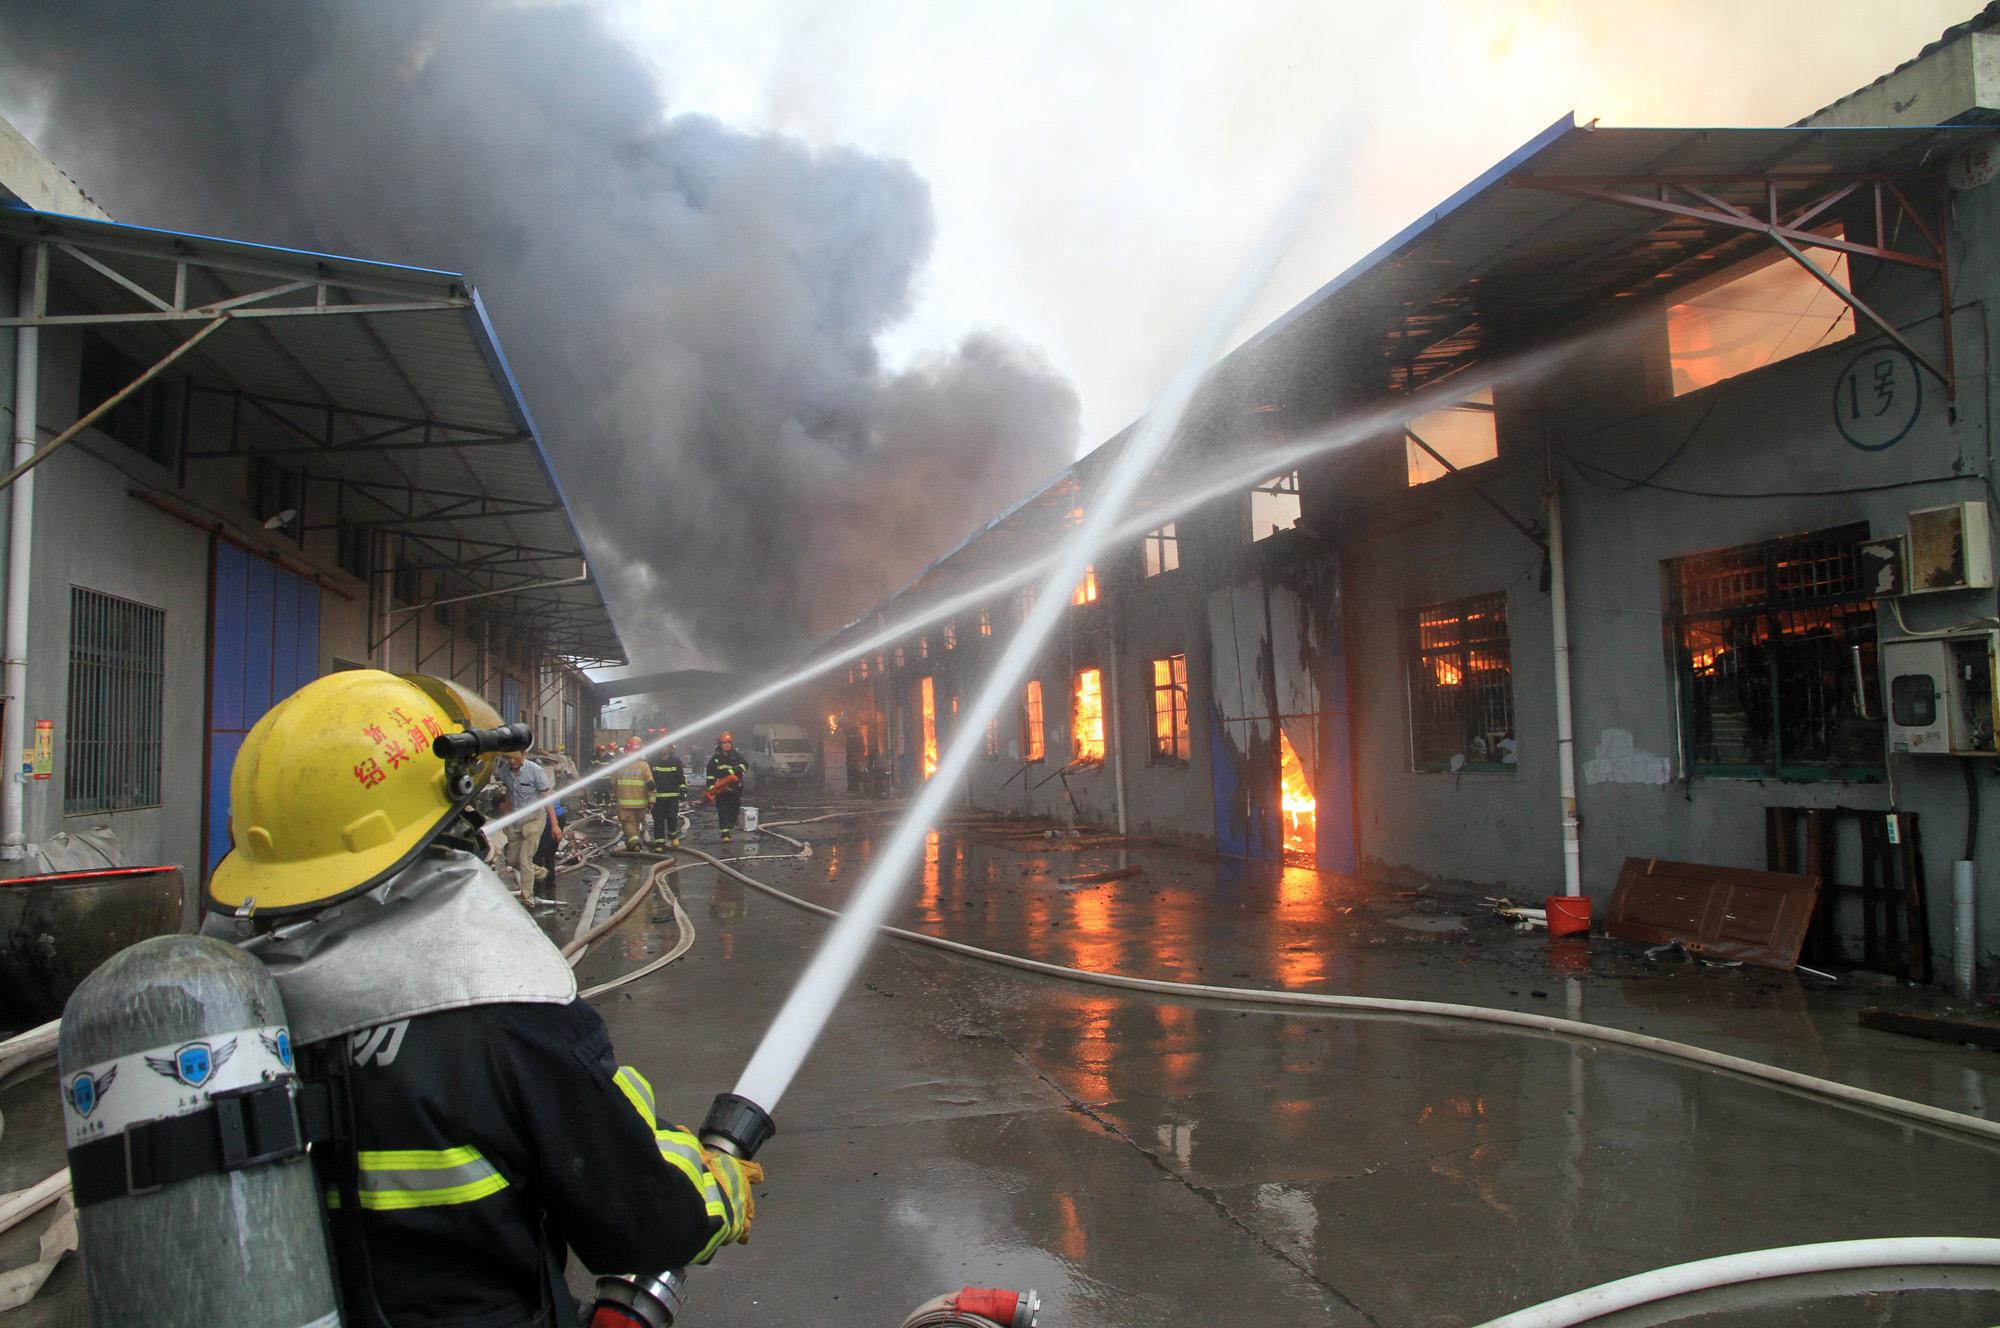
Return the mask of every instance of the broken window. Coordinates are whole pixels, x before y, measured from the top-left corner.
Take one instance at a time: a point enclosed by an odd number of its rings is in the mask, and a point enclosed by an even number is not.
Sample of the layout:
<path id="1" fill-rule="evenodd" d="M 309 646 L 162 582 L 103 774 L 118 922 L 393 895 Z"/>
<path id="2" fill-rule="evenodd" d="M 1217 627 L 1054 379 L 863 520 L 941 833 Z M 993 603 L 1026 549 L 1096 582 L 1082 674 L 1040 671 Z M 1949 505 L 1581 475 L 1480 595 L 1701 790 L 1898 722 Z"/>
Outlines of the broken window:
<path id="1" fill-rule="evenodd" d="M 929 637 L 927 635 L 918 637 L 918 657 L 921 661 L 929 659 Z"/>
<path id="2" fill-rule="evenodd" d="M 982 637 L 990 637 L 992 633 L 992 624 L 990 611 L 986 609 L 980 609 L 978 616 L 978 635 Z"/>
<path id="3" fill-rule="evenodd" d="M 1693 775 L 1807 779 L 1872 779 L 1884 776 L 1884 727 L 1879 707 L 1870 702 L 1878 690 L 1875 610 L 1858 561 L 1858 545 L 1869 538 L 1865 522 L 1834 529 L 1684 557 L 1667 563 L 1670 638 L 1675 651 L 1684 763 Z"/>
<path id="4" fill-rule="evenodd" d="M 1496 421 L 1492 391 L 1488 388 L 1450 406 L 1423 414 L 1407 422 L 1405 443 L 1407 480 L 1410 487 L 1434 481 L 1450 472 L 1415 440 L 1419 439 L 1459 470 L 1495 459 L 1498 455 Z"/>
<path id="5" fill-rule="evenodd" d="M 897 669 L 903 669 L 906 665 L 906 650 L 904 646 L 899 645 L 894 648 L 894 664 Z"/>
<path id="6" fill-rule="evenodd" d="M 1101 669 L 1090 668 L 1078 671 L 1074 696 L 1073 747 L 1075 760 L 1079 762 L 1102 762 L 1105 755 L 1105 733 Z"/>
<path id="7" fill-rule="evenodd" d="M 1670 306 L 1666 313 L 1672 393 L 1675 397 L 1848 337 L 1854 334 L 1854 314 L 1850 307 L 1797 262 L 1781 254 L 1727 277 Z M 1845 288 L 1849 283 L 1849 267 L 1846 254 L 1818 252 L 1814 262 Z"/>
<path id="8" fill-rule="evenodd" d="M 1022 744 L 1022 756 L 1025 761 L 1033 762 L 1043 760 L 1045 755 L 1044 714 L 1041 680 L 1029 680 L 1026 685 L 1024 698 Z"/>
<path id="9" fill-rule="evenodd" d="M 158 376 L 132 392 L 97 421 L 94 427 L 125 446 L 162 465 L 173 465 L 176 459 L 180 428 L 183 385 L 172 376 Z M 148 369 L 95 332 L 84 333 L 78 363 L 78 415 L 86 414 L 128 387 Z M 279 508 L 258 512 L 259 518 L 274 514 Z"/>
<path id="10" fill-rule="evenodd" d="M 1000 753 L 1000 743 L 997 716 L 988 722 L 985 734 L 985 756 L 989 758 L 997 758 Z"/>
<path id="11" fill-rule="evenodd" d="M 1087 566 L 1082 580 L 1073 592 L 1072 603 L 1079 606 L 1097 602 L 1098 596 L 1098 586 L 1094 566 Z"/>
<path id="12" fill-rule="evenodd" d="M 938 765 L 938 732 L 935 699 L 935 686 L 933 677 L 925 676 L 919 682 L 919 702 L 922 730 L 922 772 L 925 780 L 935 775 Z"/>
<path id="13" fill-rule="evenodd" d="M 1150 577 L 1178 569 L 1180 561 L 1176 523 L 1170 522 L 1145 534 L 1143 541 L 1144 575 Z"/>
<path id="14" fill-rule="evenodd" d="M 1301 516 L 1300 473 L 1295 470 L 1273 477 L 1251 490 L 1251 541 L 1258 541 L 1294 527 Z"/>
<path id="15" fill-rule="evenodd" d="M 1034 585 L 1030 583 L 1022 587 L 1018 594 L 1018 605 L 1020 618 L 1025 623 L 1034 606 L 1036 594 Z"/>
<path id="16" fill-rule="evenodd" d="M 1510 655 L 1504 592 L 1416 608 L 1409 617 L 1409 647 L 1412 762 L 1415 770 L 1512 772 L 1516 767 Z"/>
<path id="17" fill-rule="evenodd" d="M 1191 753 L 1188 713 L 1186 656 L 1182 653 L 1152 660 L 1152 737 L 1151 758 L 1156 763 L 1184 764 L 1189 761 Z"/>
<path id="18" fill-rule="evenodd" d="M 943 651 L 950 652 L 956 648 L 956 629 L 955 624 L 947 623 L 941 629 Z"/>

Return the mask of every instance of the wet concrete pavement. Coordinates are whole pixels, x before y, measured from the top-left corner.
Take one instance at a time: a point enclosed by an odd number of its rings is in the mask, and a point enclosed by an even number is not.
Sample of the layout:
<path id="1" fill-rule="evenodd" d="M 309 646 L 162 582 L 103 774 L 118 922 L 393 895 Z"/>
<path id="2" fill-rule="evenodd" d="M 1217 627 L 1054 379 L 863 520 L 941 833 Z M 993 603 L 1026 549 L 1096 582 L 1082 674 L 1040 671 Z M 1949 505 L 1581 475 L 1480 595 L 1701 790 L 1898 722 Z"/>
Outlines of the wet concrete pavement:
<path id="1" fill-rule="evenodd" d="M 1425 1020 L 1293 1013 L 1111 993 L 897 944 L 879 946 L 779 1109 L 754 1241 L 695 1273 L 686 1324 L 891 1328 L 921 1299 L 967 1283 L 1038 1287 L 1048 1328 L 1213 1324 L 1463 1325 L 1558 1294 L 1667 1263 L 1767 1246 L 1878 1235 L 1995 1234 L 2000 1225 L 2000 1151 L 1664 1061 L 1547 1037 Z M 1853 1027 L 1860 995 L 1816 992 L 1791 975 L 1646 965 L 1612 942 L 1562 943 L 1492 929 L 1468 902 L 1154 850 L 1056 852 L 1045 842 L 992 828 L 939 835 L 911 889 L 906 924 L 1011 953 L 1184 980 L 1460 1000 L 1582 1016 L 1762 1058 L 1960 1109 L 1980 1109 L 2000 1088 L 2000 1059 Z M 623 1058 L 650 1073 L 667 1113 L 692 1123 L 739 1072 L 828 924 L 700 866 L 672 877 L 698 935 L 684 960 L 597 999 Z M 1810 1304 L 1787 1291 L 1730 1292 L 1689 1322 L 1724 1324 L 1989 1324 L 2000 1320 L 2000 1287 L 1959 1274 L 1941 1291 L 1918 1271 L 1897 1281 L 1824 1279 Z M 837 903 L 858 880 L 874 825 L 864 817 L 787 830 L 820 842 L 807 860 L 766 839 L 741 866 L 779 888 Z M 61 1163 L 53 1082 L 47 1071 L 1 1090 L 0 1190 L 33 1182 Z M 646 907 L 578 967 L 585 986 L 632 971 L 674 942 L 670 911 Z M 80 1269 L 72 1259 L 12 1325 L 82 1324 Z M 0 1268 L 23 1262 L 39 1222 L 0 1240 Z M 1133 864 L 1146 874 L 1095 886 L 1061 879 Z M 628 889 L 646 864 L 610 859 Z M 585 888 L 579 873 L 558 885 L 572 905 Z M 698 824 L 693 843 L 722 852 L 711 828 Z M 574 912 L 547 921 L 566 940 Z"/>
<path id="2" fill-rule="evenodd" d="M 1436 1021 L 1299 1014 L 1122 995 L 893 944 L 879 947 L 783 1103 L 755 1241 L 699 1273 L 690 1323 L 892 1325 L 918 1300 L 966 1282 L 1037 1285 L 1057 1328 L 1190 1323 L 1460 1325 L 1649 1267 L 1761 1247 L 1878 1235 L 1993 1234 L 2000 1225 L 2000 1152 L 1667 1061 L 1553 1039 Z M 2000 1090 L 1992 1056 L 1852 1028 L 1858 997 L 1809 993 L 1790 975 L 1643 965 L 1603 938 L 1555 951 L 1545 936 L 1493 932 L 1461 902 L 1155 852 L 1129 859 L 991 842 L 986 832 L 935 839 L 904 922 L 986 947 L 1081 966 L 1201 981 L 1464 1000 L 1607 1020 L 1967 1110 Z M 686 960 L 601 1002 L 622 1056 L 659 1070 L 670 1106 L 692 1120 L 739 1071 L 827 924 L 700 867 L 673 878 L 701 936 Z M 1955 1324 L 2000 1321 L 2000 1290 L 1916 1290 L 1892 1294 L 1833 1284 L 1809 1307 L 1737 1293 L 1702 1323 Z M 770 856 L 737 864 L 780 888 L 838 903 L 868 857 L 867 823 L 834 821 L 787 830 L 820 841 L 804 862 Z M 586 960 L 586 982 L 651 953 L 663 937 Z M 1137 862 L 1148 874 L 1103 885 L 1063 885 L 1061 878 Z"/>

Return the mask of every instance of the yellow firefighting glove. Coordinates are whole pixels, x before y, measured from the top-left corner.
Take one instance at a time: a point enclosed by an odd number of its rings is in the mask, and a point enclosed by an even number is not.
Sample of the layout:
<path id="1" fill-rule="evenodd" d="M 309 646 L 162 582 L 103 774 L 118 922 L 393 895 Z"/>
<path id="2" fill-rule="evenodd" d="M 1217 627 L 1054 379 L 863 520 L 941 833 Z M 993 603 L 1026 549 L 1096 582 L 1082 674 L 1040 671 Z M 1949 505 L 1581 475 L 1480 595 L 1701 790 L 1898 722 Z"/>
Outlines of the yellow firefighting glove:
<path id="1" fill-rule="evenodd" d="M 704 1148 L 702 1152 L 705 1163 L 722 1191 L 725 1202 L 730 1212 L 727 1225 L 718 1245 L 732 1243 L 747 1244 L 755 1211 L 755 1200 L 752 1187 L 765 1181 L 765 1171 L 762 1165 L 753 1161 L 744 1161 L 728 1153 Z"/>

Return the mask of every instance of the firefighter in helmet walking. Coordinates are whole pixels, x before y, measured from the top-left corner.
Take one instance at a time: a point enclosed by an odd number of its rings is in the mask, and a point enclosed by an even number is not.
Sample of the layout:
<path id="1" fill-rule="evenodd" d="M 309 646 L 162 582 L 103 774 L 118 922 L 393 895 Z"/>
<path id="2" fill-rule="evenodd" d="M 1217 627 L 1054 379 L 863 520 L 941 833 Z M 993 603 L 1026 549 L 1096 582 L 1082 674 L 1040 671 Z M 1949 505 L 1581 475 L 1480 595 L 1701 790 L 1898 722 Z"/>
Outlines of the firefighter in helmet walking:
<path id="1" fill-rule="evenodd" d="M 341 1321 L 353 1328 L 438 1324 L 574 1328 L 579 1312 L 562 1273 L 570 1249 L 597 1273 L 651 1271 L 706 1261 L 725 1243 L 747 1239 L 761 1167 L 704 1148 L 696 1135 L 658 1121 L 651 1085 L 633 1069 L 617 1065 L 603 1020 L 580 998 L 568 964 L 478 853 L 468 805 L 501 750 L 529 740 L 524 726 L 505 727 L 480 697 L 446 680 L 355 669 L 315 680 L 269 711 L 248 734 L 231 777 L 231 848 L 206 887 L 211 924 L 265 964 L 279 987 L 302 1068 L 332 1086 L 343 1128 L 311 1154 L 325 1192 L 343 1302 Z"/>
<path id="2" fill-rule="evenodd" d="M 722 842 L 730 842 L 739 817 L 749 764 L 734 746 L 732 733 L 724 731 L 719 736 L 717 747 L 708 760 L 706 768 L 708 795 L 715 805 Z"/>
<path id="3" fill-rule="evenodd" d="M 665 751 L 652 757 L 651 774 L 656 800 L 652 806 L 655 844 L 678 848 L 681 839 L 680 819 L 687 790 L 687 777 L 675 744 L 669 744 Z"/>
<path id="4" fill-rule="evenodd" d="M 628 850 L 637 850 L 649 844 L 648 814 L 656 799 L 653 775 L 645 760 L 636 754 L 643 744 L 637 737 L 627 741 L 624 762 L 613 776 L 620 825 L 624 836 L 624 847 Z"/>

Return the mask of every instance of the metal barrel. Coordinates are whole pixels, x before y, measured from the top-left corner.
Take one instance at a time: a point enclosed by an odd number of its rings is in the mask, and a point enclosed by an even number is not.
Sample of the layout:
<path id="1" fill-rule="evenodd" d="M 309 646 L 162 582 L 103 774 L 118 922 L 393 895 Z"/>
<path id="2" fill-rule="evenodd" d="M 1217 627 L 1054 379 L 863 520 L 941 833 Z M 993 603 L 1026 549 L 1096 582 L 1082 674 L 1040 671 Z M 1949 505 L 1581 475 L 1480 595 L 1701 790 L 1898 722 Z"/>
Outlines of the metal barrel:
<path id="1" fill-rule="evenodd" d="M 211 938 L 179 935 L 148 939 L 117 954 L 94 971 L 69 998 L 60 1029 L 59 1076 L 73 1176 L 80 1176 L 81 1148 L 95 1146 L 98 1158 L 123 1144 L 123 1174 L 144 1176 L 147 1163 L 134 1168 L 135 1126 L 212 1109 L 215 1098 L 286 1080 L 292 1074 L 289 1035 L 278 989 L 262 965 L 231 945 Z M 201 1325 L 205 1328 L 336 1328 L 340 1320 L 314 1170 L 304 1156 L 211 1171 L 148 1190 L 86 1202 L 80 1185 L 79 1229 L 92 1323 Z"/>

